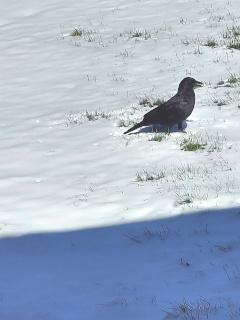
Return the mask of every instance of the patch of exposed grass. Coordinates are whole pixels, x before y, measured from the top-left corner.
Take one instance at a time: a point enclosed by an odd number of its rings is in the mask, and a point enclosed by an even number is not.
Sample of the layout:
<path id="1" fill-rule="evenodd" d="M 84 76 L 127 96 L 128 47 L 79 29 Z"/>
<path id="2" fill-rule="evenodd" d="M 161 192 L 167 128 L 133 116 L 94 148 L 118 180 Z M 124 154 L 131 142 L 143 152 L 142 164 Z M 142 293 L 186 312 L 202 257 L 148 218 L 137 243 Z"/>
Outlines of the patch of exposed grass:
<path id="1" fill-rule="evenodd" d="M 175 205 L 188 205 L 192 203 L 193 202 L 192 195 L 191 197 L 188 193 L 186 196 L 181 198 L 181 199 L 176 202 L 175 201 Z"/>
<path id="2" fill-rule="evenodd" d="M 117 119 L 115 118 L 119 119 L 119 117 L 123 116 L 124 112 L 123 110 L 119 111 L 104 111 L 100 109 L 97 110 L 89 111 L 88 110 L 82 111 L 78 113 L 74 114 L 73 113 L 66 115 L 66 119 L 65 121 L 67 125 L 79 125 L 88 121 L 95 121 L 101 119 L 111 119 L 109 118 Z"/>
<path id="3" fill-rule="evenodd" d="M 120 33 L 120 36 L 128 36 L 129 40 L 130 38 L 141 39 L 139 38 L 146 40 L 150 39 L 152 37 L 151 35 L 151 31 L 149 31 L 145 29 L 134 29 L 136 28 L 128 30 L 127 30 L 122 33 Z"/>
<path id="4" fill-rule="evenodd" d="M 219 46 L 218 45 L 217 41 L 214 39 L 208 39 L 204 45 L 212 48 Z"/>
<path id="5" fill-rule="evenodd" d="M 95 30 L 91 30 L 79 27 L 80 28 L 74 28 L 74 29 L 70 34 L 70 36 L 75 37 L 82 37 L 80 38 L 88 42 L 101 42 L 101 37 L 97 35 Z"/>
<path id="6" fill-rule="evenodd" d="M 218 133 L 216 136 L 211 136 L 206 133 L 205 135 L 190 135 L 180 140 L 180 146 L 182 150 L 187 151 L 192 151 L 205 150 L 208 152 L 212 152 L 216 151 L 219 152 L 223 150 L 224 148 L 229 149 L 233 146 L 227 145 L 227 140 L 224 136 L 220 136 Z"/>
<path id="7" fill-rule="evenodd" d="M 152 106 L 159 106 L 163 104 L 164 102 L 165 104 L 165 100 L 160 98 L 156 99 L 158 100 L 153 101 Z"/>
<path id="8" fill-rule="evenodd" d="M 240 38 L 238 37 L 236 38 L 234 38 L 229 41 L 228 48 L 239 50 L 240 50 Z"/>
<path id="9" fill-rule="evenodd" d="M 138 182 L 149 181 L 153 181 L 163 179 L 165 177 L 166 173 L 164 169 L 157 171 L 155 170 L 151 173 L 150 174 L 147 170 L 143 170 L 143 172 L 141 173 L 137 172 L 136 177 L 136 181 Z"/>
<path id="10" fill-rule="evenodd" d="M 81 28 L 77 29 L 75 28 L 70 34 L 70 36 L 76 37 L 77 36 L 82 36 L 83 34 L 83 30 Z"/>
<path id="11" fill-rule="evenodd" d="M 201 137 L 193 136 L 188 136 L 190 137 L 185 137 L 181 142 L 180 144 L 181 150 L 188 151 L 193 151 L 202 150 L 206 147 L 207 143 L 200 138 Z"/>
<path id="12" fill-rule="evenodd" d="M 184 142 L 183 140 L 182 146 L 181 144 L 182 150 L 187 151 L 195 151 L 204 149 L 205 145 L 203 144 L 198 143 L 190 142 L 186 140 Z"/>
<path id="13" fill-rule="evenodd" d="M 144 98 L 140 98 L 139 101 L 139 105 L 143 105 L 144 107 L 148 106 L 146 107 L 152 107 L 150 108 L 156 107 L 162 105 L 165 101 L 164 99 L 158 98 L 155 100 L 153 100 L 153 99 L 146 96 Z"/>
<path id="14" fill-rule="evenodd" d="M 206 201 L 211 196 L 218 197 L 220 192 L 233 193 L 237 193 L 240 189 L 235 177 L 234 167 L 227 161 L 220 156 L 216 155 L 217 160 L 210 164 L 200 165 L 186 163 L 179 166 L 173 165 L 169 167 L 163 166 L 159 168 L 155 167 L 154 169 L 145 168 L 140 172 L 139 170 L 136 175 L 136 181 L 139 182 L 146 183 L 150 181 L 155 184 L 160 193 L 166 193 L 171 200 L 174 206 L 193 206 L 198 202 Z M 219 182 L 219 172 L 224 173 L 225 179 Z"/>
<path id="15" fill-rule="evenodd" d="M 139 38 L 137 37 L 142 37 L 146 34 L 145 33 L 144 31 L 137 30 L 133 32 L 132 32 L 131 36 L 132 38 L 136 37 Z"/>
<path id="16" fill-rule="evenodd" d="M 222 106 L 227 104 L 223 99 L 219 99 L 218 101 L 217 99 L 212 102 L 218 106 Z"/>
<path id="17" fill-rule="evenodd" d="M 166 138 L 166 134 L 160 133 L 156 133 L 147 140 L 152 141 L 160 142 L 164 139 Z"/>
<path id="18" fill-rule="evenodd" d="M 240 26 L 231 26 L 233 27 L 228 27 L 226 31 L 223 34 L 223 36 L 226 40 L 227 38 L 227 47 L 231 49 L 233 49 L 240 50 Z"/>
<path id="19" fill-rule="evenodd" d="M 194 186 L 190 186 L 183 184 L 179 184 L 175 186 L 174 194 L 175 194 L 174 206 L 188 206 L 193 204 L 195 202 L 194 201 L 198 200 L 202 201 L 203 200 L 207 200 L 208 196 L 208 194 L 202 193 L 196 185 Z"/>
<path id="20" fill-rule="evenodd" d="M 205 145 L 203 144 L 190 142 L 185 140 L 182 144 L 182 150 L 187 151 L 196 151 L 200 149 L 200 150 L 204 149 Z"/>
<path id="21" fill-rule="evenodd" d="M 145 97 L 141 99 L 140 98 L 139 105 L 143 105 L 144 107 L 147 106 L 151 105 L 151 104 L 150 100 L 146 97 Z"/>
<path id="22" fill-rule="evenodd" d="M 218 82 L 217 83 L 215 88 L 222 87 L 232 87 L 232 85 L 226 81 L 226 82 L 222 80 L 221 80 Z"/>
<path id="23" fill-rule="evenodd" d="M 230 76 L 227 81 L 229 84 L 235 84 L 240 82 L 240 77 L 235 74 L 230 74 Z"/>
<path id="24" fill-rule="evenodd" d="M 118 122 L 118 127 L 127 127 L 134 126 L 137 122 L 134 120 L 132 120 L 128 118 L 122 118 L 124 119 L 120 119 Z"/>
<path id="25" fill-rule="evenodd" d="M 224 85 L 225 82 L 222 80 L 221 80 L 216 84 L 219 86 Z"/>
<path id="26" fill-rule="evenodd" d="M 223 36 L 223 38 L 230 39 L 234 37 L 239 37 L 240 35 L 240 26 L 233 26 L 231 27 L 227 27 L 226 31 L 222 33 L 224 34 L 222 34 Z"/>
<path id="27" fill-rule="evenodd" d="M 152 230 L 146 227 L 144 233 L 145 238 L 149 239 L 158 238 L 161 240 L 165 240 L 166 238 L 172 234 L 174 232 L 167 227 L 165 227 L 162 225 L 160 229 L 158 229 Z M 174 231 L 175 235 L 178 236 L 178 231 Z"/>
<path id="28" fill-rule="evenodd" d="M 199 319 L 210 319 L 211 315 L 215 315 L 217 309 L 216 306 L 212 306 L 206 299 L 202 298 L 200 300 L 195 303 L 193 303 L 189 302 L 184 299 L 183 298 L 183 302 L 172 306 L 171 311 L 167 312 L 166 311 L 167 315 L 164 319 L 194 320 Z"/>

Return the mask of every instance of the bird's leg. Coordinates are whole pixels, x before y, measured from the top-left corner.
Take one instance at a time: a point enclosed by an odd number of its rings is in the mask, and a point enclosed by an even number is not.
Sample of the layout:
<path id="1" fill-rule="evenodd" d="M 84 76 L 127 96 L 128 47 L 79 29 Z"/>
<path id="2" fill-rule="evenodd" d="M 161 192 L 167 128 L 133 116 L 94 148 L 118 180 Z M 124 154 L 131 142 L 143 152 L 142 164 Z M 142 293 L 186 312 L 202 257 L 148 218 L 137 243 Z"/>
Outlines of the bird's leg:
<path id="1" fill-rule="evenodd" d="M 183 123 L 179 123 L 178 126 L 178 130 L 183 131 L 182 124 Z"/>
<path id="2" fill-rule="evenodd" d="M 178 130 L 179 130 L 184 133 L 187 133 L 185 132 L 187 131 L 183 130 L 182 123 L 179 123 L 178 126 Z"/>

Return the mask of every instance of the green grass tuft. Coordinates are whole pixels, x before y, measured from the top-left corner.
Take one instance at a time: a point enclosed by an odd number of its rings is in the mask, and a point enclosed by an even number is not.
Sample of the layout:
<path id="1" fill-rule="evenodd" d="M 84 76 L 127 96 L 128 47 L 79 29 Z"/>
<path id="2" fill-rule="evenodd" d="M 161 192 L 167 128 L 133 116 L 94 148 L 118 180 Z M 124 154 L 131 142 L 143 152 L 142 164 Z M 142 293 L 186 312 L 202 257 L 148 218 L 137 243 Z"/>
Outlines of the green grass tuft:
<path id="1" fill-rule="evenodd" d="M 147 170 L 143 170 L 143 172 L 141 173 L 137 172 L 136 176 L 136 180 L 137 182 L 150 181 L 154 181 L 159 180 L 165 178 L 166 174 L 165 170 L 163 169 L 159 171 L 154 171 L 153 173 L 149 173 Z"/>
<path id="2" fill-rule="evenodd" d="M 155 106 L 159 106 L 163 104 L 164 102 L 165 104 L 165 100 L 163 99 L 158 98 L 158 99 L 153 102 L 152 105 Z"/>
<path id="3" fill-rule="evenodd" d="M 193 202 L 191 198 L 189 197 L 185 197 L 187 198 L 183 199 L 180 201 L 179 202 L 180 205 L 184 205 L 189 204 Z"/>
<path id="4" fill-rule="evenodd" d="M 240 26 L 235 26 L 228 28 L 223 34 L 223 38 L 227 39 L 228 43 L 227 42 L 227 47 L 231 49 L 235 49 L 240 50 Z"/>
<path id="5" fill-rule="evenodd" d="M 124 31 L 126 32 L 120 33 L 120 36 L 128 36 L 129 40 L 130 38 L 141 39 L 139 38 L 146 40 L 150 39 L 151 37 L 151 31 L 147 31 L 146 29 L 134 29 L 136 28 L 129 30 Z"/>
<path id="6" fill-rule="evenodd" d="M 230 74 L 230 76 L 227 81 L 229 84 L 235 84 L 239 82 L 240 82 L 240 77 L 239 77 L 235 74 Z"/>
<path id="7" fill-rule="evenodd" d="M 231 146 L 227 144 L 227 140 L 224 136 L 220 136 L 218 133 L 216 136 L 209 136 L 206 132 L 206 136 L 200 135 L 190 135 L 186 137 L 183 138 L 183 140 L 180 140 L 180 144 L 181 150 L 188 151 L 196 151 L 205 149 L 208 152 L 219 152 L 223 150 L 225 148 L 229 149 L 232 147 Z"/>
<path id="8" fill-rule="evenodd" d="M 206 147 L 207 143 L 198 139 L 197 139 L 192 136 L 193 137 L 184 138 L 180 144 L 181 150 L 188 151 L 193 151 L 202 150 Z"/>
<path id="9" fill-rule="evenodd" d="M 142 98 L 139 102 L 139 105 L 143 105 L 145 108 L 145 106 L 149 106 L 151 103 L 149 99 L 145 97 L 146 98 Z"/>
<path id="10" fill-rule="evenodd" d="M 203 45 L 213 48 L 218 46 L 218 43 L 213 39 L 208 39 L 206 43 Z"/>
<path id="11" fill-rule="evenodd" d="M 223 100 L 221 99 L 217 100 L 217 99 L 212 102 L 214 103 L 218 106 L 222 106 L 228 104 Z"/>
<path id="12" fill-rule="evenodd" d="M 160 142 L 164 139 L 166 138 L 166 134 L 160 133 L 156 133 L 152 136 L 151 137 L 150 139 L 149 137 L 149 141 L 155 141 Z"/>
<path id="13" fill-rule="evenodd" d="M 76 37 L 77 36 L 82 36 L 83 34 L 83 30 L 81 29 L 75 29 L 71 32 L 70 36 Z"/>

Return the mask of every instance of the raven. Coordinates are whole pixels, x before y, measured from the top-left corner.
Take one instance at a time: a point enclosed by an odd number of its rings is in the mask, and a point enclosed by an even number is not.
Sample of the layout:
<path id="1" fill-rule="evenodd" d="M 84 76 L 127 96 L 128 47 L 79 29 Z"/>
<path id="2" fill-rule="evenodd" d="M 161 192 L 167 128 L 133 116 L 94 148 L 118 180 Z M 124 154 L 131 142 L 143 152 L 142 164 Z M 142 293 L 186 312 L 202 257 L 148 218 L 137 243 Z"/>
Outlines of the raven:
<path id="1" fill-rule="evenodd" d="M 167 132 L 169 135 L 170 130 L 173 125 L 178 124 L 178 129 L 183 132 L 183 121 L 190 116 L 194 108 L 195 102 L 195 96 L 194 89 L 198 87 L 205 86 L 205 84 L 198 81 L 190 77 L 186 77 L 181 81 L 179 85 L 177 94 L 165 102 L 154 109 L 145 114 L 142 121 L 123 133 L 126 134 L 130 132 L 143 126 L 146 126 L 158 124 L 162 125 L 167 126 Z"/>

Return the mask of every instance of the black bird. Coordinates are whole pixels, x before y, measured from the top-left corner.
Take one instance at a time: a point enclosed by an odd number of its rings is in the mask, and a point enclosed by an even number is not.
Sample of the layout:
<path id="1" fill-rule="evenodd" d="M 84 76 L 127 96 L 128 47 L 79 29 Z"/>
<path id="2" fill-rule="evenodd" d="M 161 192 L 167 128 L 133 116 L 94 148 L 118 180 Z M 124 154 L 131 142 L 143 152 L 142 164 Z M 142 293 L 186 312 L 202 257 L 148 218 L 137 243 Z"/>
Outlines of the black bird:
<path id="1" fill-rule="evenodd" d="M 186 77 L 181 81 L 179 85 L 177 94 L 159 106 L 145 114 L 143 120 L 135 125 L 124 133 L 125 134 L 130 132 L 143 126 L 146 126 L 158 124 L 162 125 L 167 126 L 167 131 L 169 135 L 170 130 L 173 125 L 178 124 L 178 129 L 183 132 L 183 121 L 190 116 L 194 108 L 195 102 L 195 96 L 194 89 L 198 87 L 205 86 L 205 84 L 198 81 L 190 77 Z"/>

